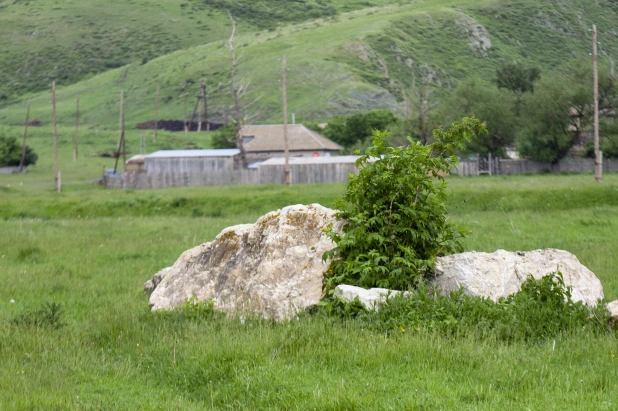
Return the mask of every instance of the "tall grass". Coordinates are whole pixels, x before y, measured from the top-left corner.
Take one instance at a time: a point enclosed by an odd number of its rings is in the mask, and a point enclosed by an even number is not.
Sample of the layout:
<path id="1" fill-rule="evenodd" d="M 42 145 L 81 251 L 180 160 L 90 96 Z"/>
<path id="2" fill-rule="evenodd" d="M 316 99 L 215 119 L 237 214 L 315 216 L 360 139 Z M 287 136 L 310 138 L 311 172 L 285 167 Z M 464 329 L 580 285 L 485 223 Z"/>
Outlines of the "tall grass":
<path id="1" fill-rule="evenodd" d="M 595 335 L 584 330 L 527 343 L 518 340 L 507 343 L 471 330 L 465 335 L 450 336 L 422 327 L 394 328 L 387 334 L 361 321 L 311 316 L 280 324 L 255 319 L 229 320 L 205 312 L 188 315 L 153 315 L 148 309 L 141 285 L 161 268 L 172 264 L 182 251 L 213 238 L 225 226 L 255 221 L 264 212 L 293 203 L 319 202 L 327 206 L 343 192 L 343 185 L 191 188 L 137 192 L 107 191 L 88 185 L 74 184 L 60 195 L 34 185 L 4 187 L 0 194 L 0 409 L 464 409 L 616 409 L 618 394 L 618 347 L 615 334 Z M 474 234 L 465 241 L 465 248 L 488 251 L 501 247 L 513 250 L 555 246 L 573 252 L 601 278 L 608 300 L 618 298 L 616 239 L 613 231 L 618 224 L 615 175 L 606 175 L 603 184 L 594 186 L 592 176 L 561 176 L 450 178 L 451 209 L 470 196 L 479 195 L 453 211 L 451 218 L 470 227 Z M 210 209 L 218 205 L 222 211 L 220 216 L 194 215 L 194 208 Z M 542 199 L 562 206 L 557 210 L 541 206 Z M 560 202 L 565 192 L 571 195 L 565 205 Z M 587 200 L 591 195 L 598 200 L 593 205 Z M 517 204 L 512 210 L 504 204 Z"/>

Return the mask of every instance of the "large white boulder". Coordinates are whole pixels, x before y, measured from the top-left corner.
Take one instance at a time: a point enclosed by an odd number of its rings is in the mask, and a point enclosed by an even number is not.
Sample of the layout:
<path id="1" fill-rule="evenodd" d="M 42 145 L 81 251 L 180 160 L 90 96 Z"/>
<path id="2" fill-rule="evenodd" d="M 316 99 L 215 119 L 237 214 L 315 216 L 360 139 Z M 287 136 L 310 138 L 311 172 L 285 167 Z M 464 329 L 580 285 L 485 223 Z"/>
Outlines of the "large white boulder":
<path id="1" fill-rule="evenodd" d="M 498 249 L 495 253 L 473 252 L 461 253 L 438 258 L 435 268 L 436 277 L 431 283 L 444 292 L 454 291 L 462 287 L 467 294 L 488 297 L 495 301 L 501 298 L 517 292 L 530 273 L 536 280 L 548 274 L 559 270 L 562 274 L 565 285 L 572 286 L 572 299 L 594 307 L 598 300 L 604 297 L 601 282 L 589 269 L 580 263 L 576 256 L 566 251 L 554 249 L 543 249 L 534 251 L 518 252 L 510 252 Z"/>
<path id="2" fill-rule="evenodd" d="M 328 264 L 322 262 L 322 253 L 334 247 L 333 242 L 322 232 L 331 222 L 336 229 L 340 229 L 341 224 L 335 220 L 335 211 L 317 204 L 290 206 L 267 214 L 258 219 L 256 223 L 233 226 L 225 229 L 211 242 L 200 245 L 183 253 L 173 266 L 159 272 L 143 286 L 147 293 L 151 293 L 149 302 L 153 310 L 172 309 L 194 298 L 198 301 L 214 301 L 214 308 L 232 314 L 253 314 L 278 320 L 290 319 L 300 310 L 318 303 L 322 295 L 322 278 Z"/>

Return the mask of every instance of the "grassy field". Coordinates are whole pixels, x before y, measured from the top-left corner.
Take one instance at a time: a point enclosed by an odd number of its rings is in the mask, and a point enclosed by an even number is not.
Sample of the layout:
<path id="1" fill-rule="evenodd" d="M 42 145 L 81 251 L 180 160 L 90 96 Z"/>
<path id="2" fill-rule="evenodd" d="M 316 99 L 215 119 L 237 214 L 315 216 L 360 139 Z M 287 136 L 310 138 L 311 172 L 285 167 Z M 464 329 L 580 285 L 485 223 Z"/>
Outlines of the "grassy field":
<path id="1" fill-rule="evenodd" d="M 618 342 L 615 334 L 596 336 L 583 332 L 536 343 L 508 343 L 476 337 L 445 336 L 427 329 L 396 330 L 386 334 L 367 329 L 360 321 L 304 316 L 297 321 L 279 324 L 256 320 L 240 321 L 178 315 L 161 316 L 150 313 L 140 287 L 154 272 L 173 263 L 182 251 L 213 238 L 224 226 L 252 222 L 263 213 L 289 204 L 318 202 L 327 206 L 345 190 L 343 185 L 190 188 L 144 191 L 108 191 L 87 182 L 67 183 L 62 194 L 52 193 L 52 186 L 34 182 L 19 185 L 13 176 L 0 178 L 0 340 L 0 409 L 336 409 L 340 410 L 401 409 L 575 409 L 612 410 L 618 407 Z M 599 186 L 590 175 L 449 178 L 450 208 L 471 196 L 475 197 L 452 212 L 452 218 L 474 232 L 465 242 L 466 250 L 492 251 L 500 247 L 515 251 L 554 246 L 572 252 L 602 280 L 607 300 L 618 299 L 618 237 L 618 176 L 609 174 Z M 53 316 L 52 311 L 37 312 L 47 303 L 62 303 L 64 328 L 34 326 L 18 320 L 26 315 Z"/>
<path id="2" fill-rule="evenodd" d="M 544 73 L 573 58 L 589 56 L 589 28 L 594 21 L 598 25 L 603 57 L 616 55 L 615 34 L 618 10 L 612 1 L 601 0 L 593 5 L 583 0 L 569 0 L 558 3 L 521 0 L 510 2 L 499 0 L 427 0 L 408 2 L 375 1 L 365 2 L 336 0 L 330 3 L 337 12 L 302 22 L 296 7 L 306 7 L 308 2 L 278 2 L 279 6 L 268 6 L 262 1 L 248 9 L 252 14 L 239 17 L 240 32 L 235 41 L 240 58 L 238 74 L 249 93 L 243 102 L 260 101 L 247 109 L 248 121 L 281 122 L 280 57 L 287 54 L 289 112 L 295 112 L 298 122 L 326 120 L 336 114 L 347 114 L 375 108 L 387 108 L 403 114 L 403 104 L 397 100 L 401 87 L 409 88 L 422 71 L 433 78 L 437 101 L 463 78 L 476 77 L 491 80 L 500 64 L 513 61 L 541 68 Z M 87 125 L 113 124 L 117 122 L 120 90 L 126 91 L 127 128 L 134 128 L 136 123 L 154 119 L 155 90 L 161 86 L 160 119 L 182 119 L 184 115 L 184 93 L 189 93 L 189 115 L 192 111 L 202 77 L 207 81 L 211 118 L 226 122 L 232 104 L 229 85 L 230 57 L 226 42 L 230 29 L 221 8 L 227 1 L 217 0 L 205 35 L 192 24 L 167 24 L 164 19 L 155 32 L 147 29 L 136 37 L 135 50 L 125 53 L 148 53 L 162 43 L 169 48 L 144 64 L 143 60 L 122 57 L 122 61 L 106 70 L 96 70 L 78 82 L 66 80 L 58 91 L 59 122 L 68 125 L 74 122 L 75 100 L 79 95 L 82 114 Z M 37 83 L 39 92 L 25 90 L 0 104 L 0 124 L 19 124 L 24 122 L 26 99 L 32 98 L 32 118 L 49 125 L 51 117 L 49 85 L 55 77 L 50 74 Z M 70 35 L 88 43 L 82 48 L 111 47 L 116 43 L 106 37 L 130 35 L 139 22 L 126 21 L 144 6 L 131 3 L 122 4 L 127 9 L 126 17 L 111 19 L 114 23 L 99 40 L 72 30 Z M 82 61 L 71 55 L 79 50 L 71 41 L 59 41 L 70 55 L 61 60 L 73 69 Z M 472 30 L 479 25 L 484 26 L 493 47 L 485 50 L 474 45 L 483 39 Z M 150 18 L 186 18 L 179 8 L 174 12 L 144 14 Z M 8 56 L 29 47 L 15 40 L 9 48 L 4 54 Z M 21 58 L 16 60 L 19 67 L 3 72 L 21 76 L 25 71 Z M 206 18 L 211 11 L 200 9 L 194 12 Z M 132 26 L 130 31 L 115 30 L 116 25 Z M 255 28 L 267 21 L 272 30 Z M 7 10 L 21 10 L 22 5 L 11 5 Z M 164 2 L 160 7 L 172 7 L 171 2 Z M 67 14 L 75 5 L 65 5 Z M 21 20 L 14 17 L 8 27 Z"/>

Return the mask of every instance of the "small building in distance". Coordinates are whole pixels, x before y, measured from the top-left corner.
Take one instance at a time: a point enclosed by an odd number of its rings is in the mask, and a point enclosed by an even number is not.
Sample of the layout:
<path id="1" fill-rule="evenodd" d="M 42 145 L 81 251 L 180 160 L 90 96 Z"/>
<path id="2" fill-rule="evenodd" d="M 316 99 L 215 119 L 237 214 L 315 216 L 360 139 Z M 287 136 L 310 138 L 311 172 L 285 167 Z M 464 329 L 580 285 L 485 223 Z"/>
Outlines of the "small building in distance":
<path id="1" fill-rule="evenodd" d="M 145 155 L 139 154 L 133 156 L 129 159 L 126 161 L 124 169 L 125 172 L 134 172 L 145 171 Z"/>
<path id="2" fill-rule="evenodd" d="M 163 150 L 144 156 L 145 164 L 145 171 L 150 174 L 159 173 L 173 173 L 177 174 L 188 173 L 206 173 L 216 171 L 228 171 L 242 168 L 240 161 L 240 150 L 236 149 L 212 149 L 210 150 Z"/>
<path id="3" fill-rule="evenodd" d="M 283 133 L 283 125 L 278 124 L 276 125 L 244 125 L 241 130 L 248 162 L 262 161 L 276 157 L 284 157 L 285 153 L 285 143 Z M 321 157 L 325 156 L 338 155 L 340 151 L 345 148 L 317 132 L 313 131 L 301 124 L 289 124 L 287 128 L 289 150 L 291 157 Z"/>

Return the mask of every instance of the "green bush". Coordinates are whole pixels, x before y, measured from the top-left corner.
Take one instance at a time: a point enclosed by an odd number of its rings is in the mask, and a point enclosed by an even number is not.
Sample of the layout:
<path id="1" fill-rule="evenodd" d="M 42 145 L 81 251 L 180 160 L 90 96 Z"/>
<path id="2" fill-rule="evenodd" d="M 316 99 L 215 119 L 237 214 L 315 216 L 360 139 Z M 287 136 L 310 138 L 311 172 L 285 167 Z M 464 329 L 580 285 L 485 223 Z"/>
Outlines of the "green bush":
<path id="1" fill-rule="evenodd" d="M 385 143 L 389 133 L 374 131 L 373 143 L 357 161 L 358 175 L 351 175 L 343 198 L 335 202 L 335 208 L 339 210 L 337 217 L 346 221 L 341 234 L 329 228 L 327 233 L 337 246 L 324 254 L 324 260 L 331 257 L 332 261 L 324 277 L 325 289 L 332 290 L 337 284 L 349 284 L 365 287 L 381 287 L 399 289 L 408 289 L 416 286 L 433 273 L 435 257 L 463 250 L 459 240 L 467 234 L 466 230 L 447 221 L 445 183 L 443 175 L 447 174 L 458 162 L 453 150 L 464 147 L 465 142 L 475 135 L 485 131 L 485 127 L 477 119 L 465 118 L 462 123 L 455 122 L 448 130 L 437 129 L 433 131 L 434 143 L 426 146 L 409 138 L 410 146 L 394 148 Z"/>
<path id="2" fill-rule="evenodd" d="M 595 308 L 590 308 L 579 302 L 573 302 L 571 296 L 571 287 L 565 286 L 561 272 L 556 272 L 537 280 L 530 275 L 522 286 L 519 292 L 495 302 L 487 298 L 468 296 L 461 290 L 447 294 L 443 294 L 424 285 L 406 294 L 401 293 L 388 299 L 378 312 L 362 310 L 357 301 L 349 305 L 340 301 L 328 308 L 330 314 L 334 313 L 345 318 L 357 318 L 371 327 L 383 332 L 412 332 L 422 330 L 435 330 L 448 335 L 464 335 L 471 334 L 482 337 L 492 337 L 506 342 L 523 341 L 532 342 L 555 337 L 561 333 L 573 333 L 583 329 L 598 333 L 609 331 L 608 323 L 609 315 L 601 303 Z"/>
<path id="3" fill-rule="evenodd" d="M 19 166 L 21 161 L 22 149 L 21 145 L 18 143 L 16 138 L 12 137 L 0 137 L 0 167 Z M 24 165 L 26 166 L 35 164 L 38 158 L 37 154 L 27 145 L 24 160 Z"/>
<path id="4" fill-rule="evenodd" d="M 361 145 L 373 134 L 374 130 L 384 130 L 390 125 L 398 123 L 399 119 L 394 114 L 388 110 L 373 110 L 366 113 L 360 113 L 345 117 L 336 117 L 330 120 L 326 128 L 322 131 L 318 130 L 332 140 L 344 146 L 349 148 L 355 145 Z"/>
<path id="5" fill-rule="evenodd" d="M 236 148 L 236 129 L 234 124 L 229 124 L 218 129 L 214 135 L 212 141 L 213 148 L 218 149 Z"/>

